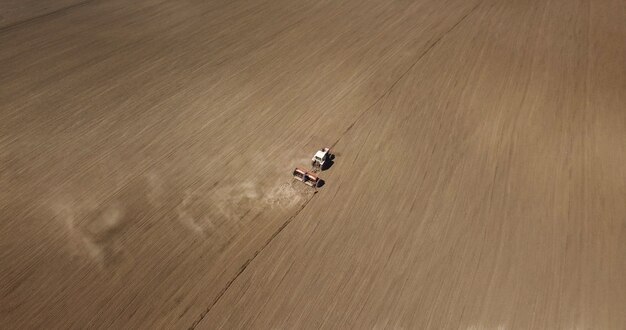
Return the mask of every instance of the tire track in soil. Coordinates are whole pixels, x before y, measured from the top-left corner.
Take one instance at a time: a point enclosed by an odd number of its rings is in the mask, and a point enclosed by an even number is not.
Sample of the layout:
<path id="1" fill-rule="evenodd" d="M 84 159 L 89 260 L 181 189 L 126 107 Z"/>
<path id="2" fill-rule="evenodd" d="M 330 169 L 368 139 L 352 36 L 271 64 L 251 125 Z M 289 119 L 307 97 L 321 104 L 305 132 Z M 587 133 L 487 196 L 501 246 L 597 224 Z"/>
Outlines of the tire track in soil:
<path id="1" fill-rule="evenodd" d="M 355 125 L 359 121 L 363 118 L 365 114 L 369 113 L 378 103 L 388 96 L 398 83 L 430 52 L 443 38 L 454 30 L 469 16 L 478 9 L 481 3 L 477 4 L 471 9 L 456 23 L 438 38 L 420 54 L 416 60 L 394 81 L 386 91 L 369 106 L 359 114 L 355 120 L 349 125 L 333 144 L 331 144 L 331 148 L 334 148 L 340 141 Z"/>
<path id="2" fill-rule="evenodd" d="M 81 2 L 73 4 L 45 13 L 18 21 L 5 26 L 0 27 L 0 33 L 14 29 L 26 24 L 40 20 L 47 17 L 51 17 L 62 13 L 66 11 L 85 6 L 91 3 L 100 0 L 86 0 Z"/>
<path id="3" fill-rule="evenodd" d="M 292 222 L 316 195 L 318 191 L 315 191 L 312 196 L 305 201 L 296 212 L 283 223 L 266 241 L 261 247 L 260 249 L 256 250 L 252 256 L 242 265 L 236 274 L 232 279 L 228 281 L 224 288 L 219 292 L 217 296 L 214 300 L 206 310 L 202 312 L 198 319 L 192 323 L 192 325 L 187 329 L 191 330 L 195 329 L 197 326 L 205 317 L 217 303 L 228 290 L 231 286 L 237 279 L 263 250 Z"/>

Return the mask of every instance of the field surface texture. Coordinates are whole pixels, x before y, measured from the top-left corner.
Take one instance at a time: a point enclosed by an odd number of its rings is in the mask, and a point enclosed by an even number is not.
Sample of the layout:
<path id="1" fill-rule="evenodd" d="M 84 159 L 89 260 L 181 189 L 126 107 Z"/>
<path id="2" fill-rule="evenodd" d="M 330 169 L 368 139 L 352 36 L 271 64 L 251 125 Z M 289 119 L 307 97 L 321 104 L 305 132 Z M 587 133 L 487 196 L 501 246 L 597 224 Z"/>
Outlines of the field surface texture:
<path id="1" fill-rule="evenodd" d="M 626 324 L 626 2 L 622 0 L 421 0 L 413 1 L 313 0 L 101 0 L 23 1 L 11 0 L 0 3 L 0 328 L 357 329 L 622 329 Z M 334 164 L 319 174 L 325 183 L 317 192 L 291 179 L 294 166 L 309 167 L 312 154 L 321 146 L 333 147 Z"/>

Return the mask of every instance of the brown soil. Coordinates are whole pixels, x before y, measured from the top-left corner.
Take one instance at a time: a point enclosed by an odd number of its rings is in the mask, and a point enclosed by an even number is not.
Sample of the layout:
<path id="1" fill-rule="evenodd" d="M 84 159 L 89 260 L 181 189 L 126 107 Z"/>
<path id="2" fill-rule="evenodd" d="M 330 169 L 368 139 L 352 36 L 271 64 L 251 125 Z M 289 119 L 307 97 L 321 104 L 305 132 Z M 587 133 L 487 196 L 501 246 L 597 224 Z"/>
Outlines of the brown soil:
<path id="1" fill-rule="evenodd" d="M 626 322 L 626 9 L 622 0 L 501 1 L 497 0 L 344 1 L 266 0 L 162 1 L 93 0 L 85 3 L 40 1 L 18 9 L 8 2 L 0 6 L 0 253 L 0 328 L 356 328 L 465 328 L 575 328 L 620 329 Z M 333 166 L 320 174 L 326 184 L 316 193 L 290 178 L 294 166 L 307 166 L 314 151 L 321 146 L 332 146 L 337 155 Z"/>

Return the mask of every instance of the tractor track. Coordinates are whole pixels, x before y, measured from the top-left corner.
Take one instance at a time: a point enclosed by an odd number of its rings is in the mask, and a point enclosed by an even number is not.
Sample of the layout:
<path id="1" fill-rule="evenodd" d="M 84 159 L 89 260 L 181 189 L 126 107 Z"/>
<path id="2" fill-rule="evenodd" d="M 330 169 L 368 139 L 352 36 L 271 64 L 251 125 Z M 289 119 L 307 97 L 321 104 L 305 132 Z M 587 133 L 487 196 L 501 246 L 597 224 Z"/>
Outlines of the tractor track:
<path id="1" fill-rule="evenodd" d="M 64 7 L 60 8 L 32 17 L 8 24 L 8 25 L 0 27 L 0 34 L 23 26 L 32 23 L 48 18 L 53 17 L 65 12 L 82 7 L 94 2 L 103 0 L 87 0 L 68 5 Z"/>
<path id="2" fill-rule="evenodd" d="M 312 196 L 305 201 L 296 212 L 285 221 L 265 242 L 261 247 L 254 252 L 252 256 L 243 263 L 234 277 L 229 280 L 223 289 L 219 292 L 217 296 L 213 301 L 192 324 L 188 329 L 192 330 L 196 328 L 197 326 L 206 316 L 225 294 L 231 286 L 255 259 L 269 245 L 305 208 L 312 199 L 317 195 L 318 191 L 314 191 Z"/>
<path id="3" fill-rule="evenodd" d="M 357 117 L 341 134 L 334 143 L 331 144 L 331 148 L 334 148 L 346 134 L 350 132 L 353 127 L 368 113 L 373 109 L 386 97 L 387 97 L 398 83 L 421 61 L 443 38 L 454 30 L 473 13 L 478 9 L 481 3 L 478 3 L 472 8 L 452 26 L 448 30 L 443 33 L 422 52 L 417 58 L 382 94 L 373 103 L 360 113 Z"/>

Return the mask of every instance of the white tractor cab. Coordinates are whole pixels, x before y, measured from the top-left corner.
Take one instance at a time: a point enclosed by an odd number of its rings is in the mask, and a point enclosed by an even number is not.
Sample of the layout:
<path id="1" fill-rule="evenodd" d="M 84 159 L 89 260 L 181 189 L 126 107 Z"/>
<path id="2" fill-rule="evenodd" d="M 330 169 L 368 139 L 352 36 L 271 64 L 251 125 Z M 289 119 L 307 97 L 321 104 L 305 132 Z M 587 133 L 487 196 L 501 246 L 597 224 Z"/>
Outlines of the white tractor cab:
<path id="1" fill-rule="evenodd" d="M 325 164 L 327 164 L 327 161 L 331 159 L 332 155 L 330 152 L 330 148 L 329 147 L 325 147 L 323 148 L 322 148 L 316 152 L 312 159 L 312 167 L 314 171 L 319 170 L 321 170 L 325 169 Z"/>

